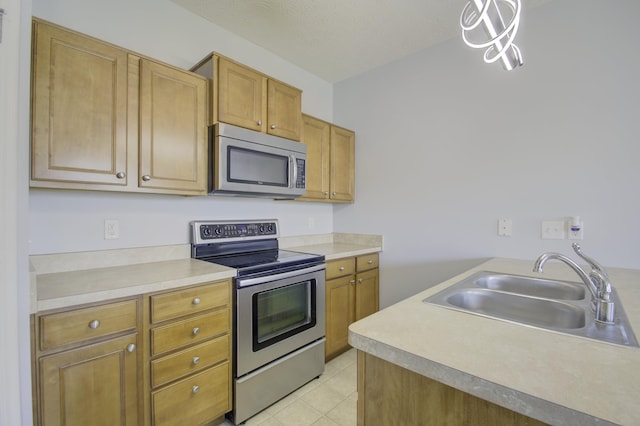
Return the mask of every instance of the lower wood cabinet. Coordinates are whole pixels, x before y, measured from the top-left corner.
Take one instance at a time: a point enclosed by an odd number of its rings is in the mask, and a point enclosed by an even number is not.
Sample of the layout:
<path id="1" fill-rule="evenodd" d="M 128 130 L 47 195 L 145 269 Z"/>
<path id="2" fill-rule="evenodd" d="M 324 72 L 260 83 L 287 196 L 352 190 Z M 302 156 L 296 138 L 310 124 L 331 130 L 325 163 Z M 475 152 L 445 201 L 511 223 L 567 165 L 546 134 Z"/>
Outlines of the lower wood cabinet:
<path id="1" fill-rule="evenodd" d="M 148 338 L 147 360 L 145 364 L 146 388 L 145 409 L 152 425 L 204 425 L 222 417 L 231 410 L 231 343 L 231 281 L 225 280 L 145 296 L 145 310 L 149 317 L 148 330 L 144 331 Z"/>
<path id="2" fill-rule="evenodd" d="M 326 278 L 326 330 L 325 359 L 329 360 L 349 349 L 348 336 L 348 328 L 350 324 L 379 310 L 379 258 L 377 253 L 327 261 Z"/>
<path id="3" fill-rule="evenodd" d="M 141 425 L 143 420 L 141 406 L 141 388 L 139 378 L 141 359 L 139 332 L 140 322 L 140 298 L 112 303 L 37 314 L 33 320 L 34 334 L 34 423 L 45 426 L 60 425 L 105 425 Z"/>

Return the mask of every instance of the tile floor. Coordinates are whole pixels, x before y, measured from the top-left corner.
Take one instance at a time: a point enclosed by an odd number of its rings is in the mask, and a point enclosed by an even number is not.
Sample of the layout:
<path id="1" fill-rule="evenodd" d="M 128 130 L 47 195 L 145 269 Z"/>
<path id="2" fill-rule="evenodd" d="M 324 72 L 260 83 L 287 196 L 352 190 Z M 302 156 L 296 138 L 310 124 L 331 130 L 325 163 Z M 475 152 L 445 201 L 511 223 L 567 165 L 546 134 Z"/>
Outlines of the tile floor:
<path id="1" fill-rule="evenodd" d="M 357 396 L 357 353 L 355 349 L 350 349 L 349 351 L 335 358 L 326 364 L 324 374 L 246 421 L 245 426 L 311 426 L 356 426 Z M 223 425 L 230 426 L 233 424 L 227 420 Z"/>

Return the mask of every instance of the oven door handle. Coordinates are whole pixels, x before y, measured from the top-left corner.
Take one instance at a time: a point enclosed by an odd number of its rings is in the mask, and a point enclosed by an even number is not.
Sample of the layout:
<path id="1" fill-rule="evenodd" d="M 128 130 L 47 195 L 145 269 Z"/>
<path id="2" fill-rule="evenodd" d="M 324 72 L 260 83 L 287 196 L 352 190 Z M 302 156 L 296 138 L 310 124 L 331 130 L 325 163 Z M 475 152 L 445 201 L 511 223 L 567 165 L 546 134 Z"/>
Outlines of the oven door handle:
<path id="1" fill-rule="evenodd" d="M 319 265 L 278 274 L 276 274 L 254 278 L 243 279 L 241 278 L 237 280 L 238 286 L 240 288 L 260 284 L 277 280 L 284 279 L 318 271 L 325 270 L 326 266 L 324 263 Z"/>

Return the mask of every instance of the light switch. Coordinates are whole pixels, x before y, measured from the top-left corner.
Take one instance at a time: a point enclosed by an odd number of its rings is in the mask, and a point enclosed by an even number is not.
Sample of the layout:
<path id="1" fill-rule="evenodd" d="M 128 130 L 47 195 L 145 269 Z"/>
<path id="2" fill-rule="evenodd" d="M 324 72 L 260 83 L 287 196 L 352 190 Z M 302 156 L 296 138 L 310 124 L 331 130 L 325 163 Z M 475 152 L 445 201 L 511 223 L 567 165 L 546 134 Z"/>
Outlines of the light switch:
<path id="1" fill-rule="evenodd" d="M 541 225 L 541 239 L 565 239 L 565 225 L 564 221 L 543 221 Z"/>

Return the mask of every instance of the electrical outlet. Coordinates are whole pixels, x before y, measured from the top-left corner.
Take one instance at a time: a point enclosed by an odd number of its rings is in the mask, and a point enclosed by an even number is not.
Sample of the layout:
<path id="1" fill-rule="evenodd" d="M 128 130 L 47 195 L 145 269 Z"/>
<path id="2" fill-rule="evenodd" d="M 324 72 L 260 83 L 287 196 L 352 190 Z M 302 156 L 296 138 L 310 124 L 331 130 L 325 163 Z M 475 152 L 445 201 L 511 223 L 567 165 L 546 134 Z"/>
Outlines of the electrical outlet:
<path id="1" fill-rule="evenodd" d="M 119 237 L 119 221 L 117 220 L 111 220 L 107 219 L 104 223 L 104 239 L 108 240 L 109 239 L 118 239 Z"/>
<path id="2" fill-rule="evenodd" d="M 541 239 L 565 239 L 565 225 L 564 221 L 543 221 L 541 227 Z"/>
<path id="3" fill-rule="evenodd" d="M 500 218 L 498 221 L 498 234 L 499 236 L 510 237 L 512 234 L 512 220 L 508 218 Z"/>

